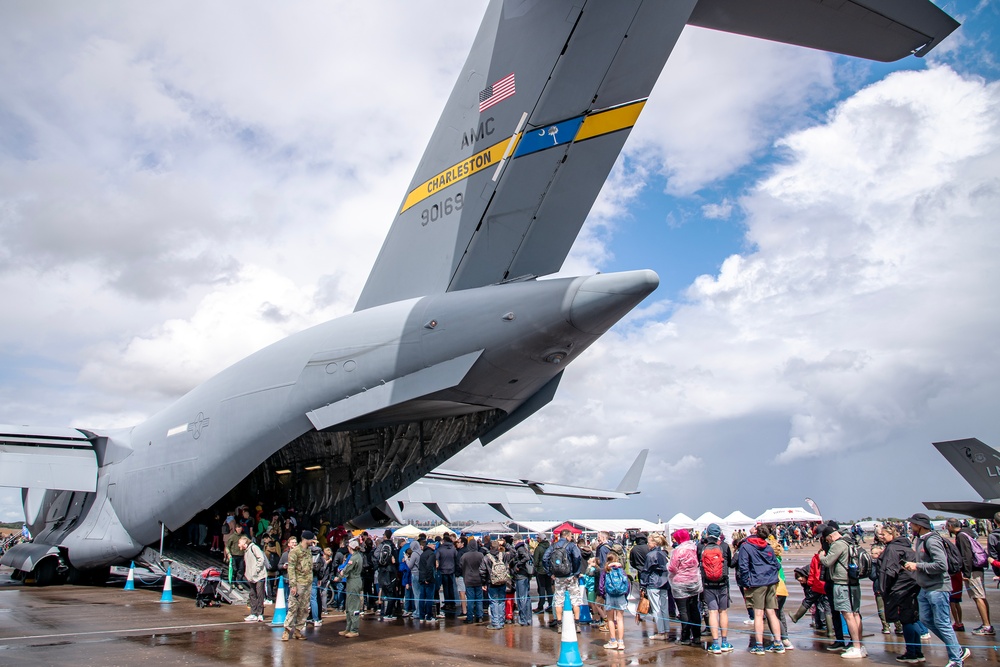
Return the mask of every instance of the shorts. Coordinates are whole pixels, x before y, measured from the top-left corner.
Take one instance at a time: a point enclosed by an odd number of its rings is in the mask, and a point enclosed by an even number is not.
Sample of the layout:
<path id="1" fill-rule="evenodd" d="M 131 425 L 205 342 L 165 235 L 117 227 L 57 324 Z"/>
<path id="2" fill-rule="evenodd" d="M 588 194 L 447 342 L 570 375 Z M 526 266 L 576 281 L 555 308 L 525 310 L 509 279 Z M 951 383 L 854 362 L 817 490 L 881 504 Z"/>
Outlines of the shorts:
<path id="1" fill-rule="evenodd" d="M 979 570 L 972 571 L 970 579 L 965 582 L 965 586 L 970 598 L 974 600 L 981 599 L 985 599 L 984 572 Z"/>
<path id="2" fill-rule="evenodd" d="M 746 596 L 751 602 L 753 610 L 762 609 L 760 610 L 772 609 L 777 610 L 778 606 L 776 593 L 777 589 L 777 584 L 754 587 L 746 589 Z"/>
<path id="3" fill-rule="evenodd" d="M 949 600 L 952 603 L 960 603 L 962 599 L 963 582 L 962 573 L 958 572 L 950 576 L 951 580 L 951 590 Z"/>
<path id="4" fill-rule="evenodd" d="M 860 603 L 861 597 L 860 584 L 843 584 L 833 583 L 833 610 L 843 613 L 849 612 L 860 613 Z"/>
<path id="5" fill-rule="evenodd" d="M 583 603 L 583 597 L 579 583 L 578 578 L 574 576 L 568 577 L 554 577 L 553 586 L 553 607 L 563 608 L 565 597 L 565 593 L 569 592 L 572 607 L 580 607 Z"/>
<path id="6" fill-rule="evenodd" d="M 725 611 L 729 608 L 730 604 L 729 592 L 728 588 L 718 587 L 720 588 L 713 588 L 705 587 L 703 591 L 703 604 L 707 610 Z"/>
<path id="7" fill-rule="evenodd" d="M 627 595 L 610 595 L 605 597 L 605 603 L 604 608 L 606 611 L 611 610 L 619 610 L 623 611 L 627 609 Z"/>
<path id="8" fill-rule="evenodd" d="M 457 577 L 455 581 L 456 581 L 456 593 L 466 593 L 466 586 L 464 582 L 464 577 Z"/>

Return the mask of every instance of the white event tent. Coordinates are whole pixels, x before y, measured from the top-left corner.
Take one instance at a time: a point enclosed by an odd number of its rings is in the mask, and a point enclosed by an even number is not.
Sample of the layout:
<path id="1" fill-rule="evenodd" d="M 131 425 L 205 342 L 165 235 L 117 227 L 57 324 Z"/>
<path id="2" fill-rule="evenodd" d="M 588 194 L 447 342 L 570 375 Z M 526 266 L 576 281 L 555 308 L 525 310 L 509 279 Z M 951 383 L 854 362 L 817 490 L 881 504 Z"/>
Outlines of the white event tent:
<path id="1" fill-rule="evenodd" d="M 757 522 L 755 519 L 737 510 L 723 518 L 723 523 L 720 524 L 727 538 L 732 536 L 737 530 L 743 530 L 748 532 L 753 529 Z"/>
<path id="2" fill-rule="evenodd" d="M 712 523 L 718 524 L 723 531 L 723 532 L 727 532 L 724 526 L 725 522 L 722 518 L 712 512 L 708 511 L 699 516 L 694 522 L 694 527 L 697 531 L 702 532 Z"/>
<path id="3" fill-rule="evenodd" d="M 758 523 L 763 523 L 812 522 L 818 522 L 823 520 L 821 516 L 805 510 L 801 507 L 792 507 L 788 508 L 773 508 L 769 509 L 755 519 Z"/>
<path id="4" fill-rule="evenodd" d="M 666 522 L 666 527 L 668 535 L 679 529 L 685 529 L 690 530 L 695 527 L 695 521 L 685 514 L 681 512 L 679 512 Z"/>

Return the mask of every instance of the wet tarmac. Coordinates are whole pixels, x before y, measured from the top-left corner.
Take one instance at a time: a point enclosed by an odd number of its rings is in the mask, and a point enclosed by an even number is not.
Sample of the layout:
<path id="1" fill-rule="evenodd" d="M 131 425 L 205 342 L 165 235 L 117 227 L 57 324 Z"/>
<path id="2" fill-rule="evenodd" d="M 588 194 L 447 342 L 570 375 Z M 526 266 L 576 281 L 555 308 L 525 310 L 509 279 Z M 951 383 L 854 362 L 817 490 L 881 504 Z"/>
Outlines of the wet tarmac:
<path id="1" fill-rule="evenodd" d="M 249 666 L 329 664 L 339 660 L 377 660 L 380 665 L 553 665 L 559 657 L 561 635 L 538 624 L 549 620 L 549 615 L 535 616 L 533 628 L 510 626 L 501 631 L 488 631 L 484 625 L 467 625 L 451 618 L 431 626 L 408 619 L 385 622 L 362 620 L 360 638 L 346 639 L 337 633 L 344 628 L 343 613 L 327 617 L 321 628 L 308 627 L 306 641 L 280 642 L 281 629 L 262 623 L 243 623 L 246 607 L 195 608 L 193 588 L 174 586 L 174 604 L 161 604 L 159 585 L 125 592 L 118 583 L 100 587 L 60 586 L 37 588 L 10 581 L 8 568 L 0 568 L 0 665 L 204 665 L 224 663 Z M 824 648 L 828 643 L 813 635 L 807 618 L 788 627 L 795 650 L 782 655 L 753 656 L 745 651 L 748 637 L 745 611 L 738 602 L 731 615 L 730 639 L 737 651 L 717 657 L 701 649 L 648 639 L 654 631 L 652 621 L 637 624 L 633 616 L 626 616 L 626 651 L 618 652 L 602 649 L 609 635 L 585 626 L 578 641 L 586 665 L 664 665 L 680 661 L 693 666 L 726 663 L 727 667 L 746 667 L 752 664 L 780 662 L 832 667 L 847 662 Z M 894 658 L 903 651 L 901 637 L 881 634 L 870 586 L 865 586 L 863 609 L 869 663 L 899 665 Z M 969 664 L 1000 663 L 996 640 L 959 633 L 960 641 L 973 650 Z M 928 666 L 947 664 L 947 655 L 935 639 L 924 646 Z M 787 574 L 812 556 L 804 551 L 791 553 L 784 561 Z M 980 623 L 970 600 L 963 604 L 969 630 Z M 786 607 L 789 612 L 798 606 L 802 589 L 793 583 Z M 1000 615 L 1000 591 L 991 586 L 987 597 Z M 264 615 L 269 621 L 274 607 L 267 606 Z M 733 588 L 734 601 L 740 601 L 739 591 Z"/>

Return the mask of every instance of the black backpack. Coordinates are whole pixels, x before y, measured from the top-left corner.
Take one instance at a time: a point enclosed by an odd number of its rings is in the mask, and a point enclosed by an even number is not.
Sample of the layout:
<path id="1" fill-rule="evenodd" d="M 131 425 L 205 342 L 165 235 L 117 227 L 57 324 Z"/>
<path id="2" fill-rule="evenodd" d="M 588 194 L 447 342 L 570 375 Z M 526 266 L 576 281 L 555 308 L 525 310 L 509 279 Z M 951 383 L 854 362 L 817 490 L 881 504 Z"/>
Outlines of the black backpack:
<path id="1" fill-rule="evenodd" d="M 391 565 L 393 548 L 389 542 L 384 542 L 380 547 L 378 552 L 377 559 L 378 567 L 383 568 L 389 567 Z"/>
<path id="2" fill-rule="evenodd" d="M 859 581 L 870 576 L 872 569 L 872 558 L 868 551 L 861 547 L 855 544 L 849 544 L 848 549 L 848 562 L 847 567 L 849 580 L 854 581 Z"/>
<path id="3" fill-rule="evenodd" d="M 567 549 L 562 545 L 554 545 L 551 549 L 549 561 L 551 574 L 556 577 L 564 578 L 570 576 L 573 571 L 571 559 Z"/>
<path id="4" fill-rule="evenodd" d="M 942 537 L 936 533 L 933 533 L 943 542 L 947 558 L 947 574 L 952 575 L 957 574 L 963 570 L 964 564 L 961 554 L 957 545 L 951 541 Z"/>

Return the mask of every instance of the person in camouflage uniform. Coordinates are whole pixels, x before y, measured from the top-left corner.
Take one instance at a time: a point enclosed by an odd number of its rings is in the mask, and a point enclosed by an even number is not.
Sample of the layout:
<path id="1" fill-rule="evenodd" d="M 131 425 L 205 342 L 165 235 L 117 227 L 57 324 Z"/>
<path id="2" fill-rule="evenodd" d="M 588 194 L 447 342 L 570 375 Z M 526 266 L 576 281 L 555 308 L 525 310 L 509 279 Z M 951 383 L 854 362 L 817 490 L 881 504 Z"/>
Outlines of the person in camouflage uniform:
<path id="1" fill-rule="evenodd" d="M 346 601 L 346 629 L 338 633 L 348 638 L 354 638 L 359 636 L 359 620 L 362 598 L 363 585 L 362 580 L 362 557 L 358 550 L 360 541 L 356 538 L 352 538 L 348 543 L 349 557 L 342 569 L 337 575 L 345 583 Z"/>
<path id="2" fill-rule="evenodd" d="M 316 541 L 314 533 L 305 529 L 301 535 L 299 546 L 289 552 L 287 570 L 289 589 L 289 597 L 287 613 L 281 640 L 288 641 L 294 633 L 295 639 L 305 640 L 304 630 L 306 625 L 306 619 L 310 612 L 310 593 L 313 577 L 313 562 L 310 547 Z"/>

